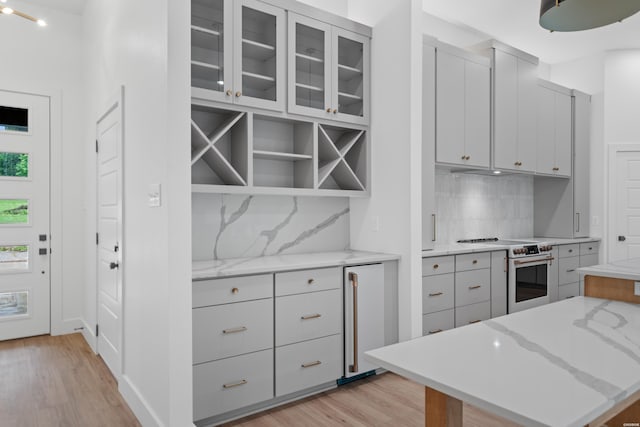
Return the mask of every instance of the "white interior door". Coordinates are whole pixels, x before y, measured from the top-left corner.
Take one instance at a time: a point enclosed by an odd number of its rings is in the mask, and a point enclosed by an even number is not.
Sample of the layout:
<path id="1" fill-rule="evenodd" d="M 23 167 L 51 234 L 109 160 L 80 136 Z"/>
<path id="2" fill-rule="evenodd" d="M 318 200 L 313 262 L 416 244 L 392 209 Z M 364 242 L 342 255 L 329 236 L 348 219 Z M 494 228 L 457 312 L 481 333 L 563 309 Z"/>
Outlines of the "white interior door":
<path id="1" fill-rule="evenodd" d="M 640 151 L 616 151 L 615 156 L 615 164 L 612 197 L 612 214 L 610 218 L 612 222 L 611 235 L 611 261 L 623 260 L 640 257 Z"/>
<path id="2" fill-rule="evenodd" d="M 122 254 L 122 137 L 122 95 L 109 108 L 97 123 L 97 230 L 97 296 L 98 300 L 97 315 L 98 319 L 97 338 L 97 350 L 117 380 L 121 372 L 122 334 L 122 309 L 123 277 L 121 264 Z"/>
<path id="3" fill-rule="evenodd" d="M 50 316 L 49 203 L 50 101 L 48 97 L 4 91 L 0 91 L 0 340 L 45 334 L 50 333 Z"/>

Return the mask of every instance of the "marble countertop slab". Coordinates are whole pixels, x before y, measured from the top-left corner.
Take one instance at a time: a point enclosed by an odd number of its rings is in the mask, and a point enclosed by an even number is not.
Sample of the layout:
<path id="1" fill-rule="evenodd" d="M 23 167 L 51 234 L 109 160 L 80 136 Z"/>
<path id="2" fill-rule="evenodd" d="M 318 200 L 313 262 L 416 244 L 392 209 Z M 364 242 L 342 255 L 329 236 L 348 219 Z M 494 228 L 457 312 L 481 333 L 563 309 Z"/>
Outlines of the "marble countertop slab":
<path id="1" fill-rule="evenodd" d="M 627 260 L 614 262 L 607 264 L 597 265 L 579 268 L 577 270 L 581 277 L 588 275 L 606 277 L 640 281 L 640 257 Z"/>
<path id="2" fill-rule="evenodd" d="M 586 297 L 577 297 L 543 306 L 366 352 L 365 359 L 384 368 L 512 421 L 528 426 L 584 426 L 612 407 L 640 389 L 640 305 L 631 304 Z"/>
<path id="3" fill-rule="evenodd" d="M 208 261 L 197 261 L 192 263 L 192 278 L 195 280 L 222 277 L 265 273 L 337 266 L 347 266 L 398 260 L 400 255 L 361 251 L 349 250 L 343 251 L 297 254 L 243 258 Z"/>
<path id="4" fill-rule="evenodd" d="M 505 250 L 509 249 L 509 246 L 492 244 L 478 243 L 453 243 L 449 244 L 438 244 L 431 250 L 422 250 L 422 257 L 430 257 L 460 254 L 478 252 L 483 252 Z M 572 239 L 560 238 L 546 238 L 537 237 L 533 238 L 514 239 L 517 240 L 543 242 L 555 245 L 573 244 L 600 241 L 600 238 L 576 238 Z"/>
<path id="5" fill-rule="evenodd" d="M 532 240 L 539 242 L 545 242 L 554 245 L 577 244 L 581 243 L 594 242 L 598 242 L 602 239 L 596 237 L 582 238 L 552 238 L 538 237 L 534 237 Z"/>

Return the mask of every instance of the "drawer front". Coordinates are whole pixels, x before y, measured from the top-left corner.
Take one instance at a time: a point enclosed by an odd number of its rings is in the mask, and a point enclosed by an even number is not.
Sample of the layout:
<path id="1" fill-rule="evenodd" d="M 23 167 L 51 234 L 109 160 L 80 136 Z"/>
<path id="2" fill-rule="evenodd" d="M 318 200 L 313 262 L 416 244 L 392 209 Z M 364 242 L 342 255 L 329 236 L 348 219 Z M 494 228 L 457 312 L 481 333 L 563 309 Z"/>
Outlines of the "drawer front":
<path id="1" fill-rule="evenodd" d="M 559 301 L 577 296 L 579 296 L 580 291 L 580 287 L 579 282 L 575 283 L 567 284 L 559 286 Z"/>
<path id="2" fill-rule="evenodd" d="M 599 257 L 598 253 L 594 253 L 596 254 L 582 255 L 580 257 L 580 261 L 579 263 L 580 267 L 586 267 L 596 265 L 599 263 Z"/>
<path id="3" fill-rule="evenodd" d="M 490 284 L 491 280 L 490 269 L 477 270 L 460 272 L 455 273 L 455 303 L 457 307 L 490 300 L 491 295 L 490 290 Z"/>
<path id="4" fill-rule="evenodd" d="M 440 274 L 450 273 L 455 271 L 455 256 L 442 256 L 440 257 L 433 257 L 423 258 L 422 263 L 422 275 L 425 276 Z"/>
<path id="5" fill-rule="evenodd" d="M 559 275 L 559 285 L 571 283 L 579 281 L 579 274 L 576 269 L 579 267 L 579 257 L 572 257 L 570 258 L 563 258 L 559 259 L 558 263 Z"/>
<path id="6" fill-rule="evenodd" d="M 266 349 L 273 347 L 273 298 L 261 300 L 199 308 L 192 311 L 193 319 L 193 363 L 196 364 Z"/>
<path id="7" fill-rule="evenodd" d="M 194 399 L 194 420 L 200 420 L 273 398 L 273 349 L 202 364 L 193 366 Z"/>
<path id="8" fill-rule="evenodd" d="M 485 320 L 490 319 L 491 310 L 489 301 L 470 305 L 462 307 L 457 307 L 455 310 L 455 326 L 459 327 Z"/>
<path id="9" fill-rule="evenodd" d="M 599 250 L 600 242 L 589 242 L 585 243 L 580 243 L 579 248 L 580 246 L 580 254 L 581 256 L 586 255 L 598 254 Z"/>
<path id="10" fill-rule="evenodd" d="M 440 275 L 423 277 L 422 282 L 423 307 L 422 309 L 424 314 L 440 311 L 452 308 L 454 307 L 454 273 Z"/>
<path id="11" fill-rule="evenodd" d="M 474 253 L 468 254 L 456 255 L 456 272 L 462 271 L 482 269 L 490 268 L 491 260 L 491 254 L 488 252 L 481 253 Z"/>
<path id="12" fill-rule="evenodd" d="M 580 247 L 579 244 L 572 244 L 568 245 L 559 245 L 559 258 L 573 257 L 578 256 L 580 251 Z"/>
<path id="13" fill-rule="evenodd" d="M 342 268 L 327 268 L 323 269 L 318 269 L 281 273 L 276 273 L 275 278 L 275 295 L 279 296 L 296 294 L 333 289 L 341 289 L 343 280 Z"/>
<path id="14" fill-rule="evenodd" d="M 339 379 L 342 375 L 342 360 L 343 356 L 342 345 L 342 334 L 331 336 L 281 347 L 276 349 L 276 372 L 276 397 L 285 395 Z"/>
<path id="15" fill-rule="evenodd" d="M 230 303 L 273 297 L 273 275 L 268 275 L 246 276 L 230 278 L 215 279 L 199 281 L 193 281 L 192 286 L 193 291 L 192 298 L 192 308 Z"/>
<path id="16" fill-rule="evenodd" d="M 454 328 L 455 324 L 455 316 L 454 309 L 433 313 L 423 315 L 422 321 L 423 331 L 423 335 L 430 335 Z"/>
<path id="17" fill-rule="evenodd" d="M 327 291 L 281 297 L 276 298 L 276 324 L 275 328 L 276 334 L 276 346 L 280 346 L 341 333 L 342 329 L 342 290 L 331 290 Z"/>

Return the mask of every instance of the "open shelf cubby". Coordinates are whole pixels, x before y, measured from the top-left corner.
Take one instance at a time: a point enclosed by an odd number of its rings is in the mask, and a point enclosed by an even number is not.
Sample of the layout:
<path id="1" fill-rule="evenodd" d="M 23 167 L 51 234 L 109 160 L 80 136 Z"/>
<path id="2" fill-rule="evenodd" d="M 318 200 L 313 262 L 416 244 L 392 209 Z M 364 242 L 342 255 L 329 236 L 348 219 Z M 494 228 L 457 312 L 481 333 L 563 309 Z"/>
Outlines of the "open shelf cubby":
<path id="1" fill-rule="evenodd" d="M 362 130 L 355 130 L 326 125 L 318 125 L 318 188 L 322 189 L 366 191 L 367 169 L 366 132 Z"/>
<path id="2" fill-rule="evenodd" d="M 249 121 L 247 113 L 224 110 L 196 105 L 192 105 L 191 141 L 192 165 L 192 184 L 226 185 L 246 186 L 248 182 L 248 125 Z"/>
<path id="3" fill-rule="evenodd" d="M 276 39 L 277 35 L 276 28 L 276 16 L 243 6 L 242 21 L 242 90 L 244 95 L 265 100 L 276 100 L 276 80 L 277 64 Z"/>
<path id="4" fill-rule="evenodd" d="M 314 188 L 314 139 L 315 127 L 314 123 L 263 116 L 255 114 L 253 118 L 253 185 L 259 187 Z"/>

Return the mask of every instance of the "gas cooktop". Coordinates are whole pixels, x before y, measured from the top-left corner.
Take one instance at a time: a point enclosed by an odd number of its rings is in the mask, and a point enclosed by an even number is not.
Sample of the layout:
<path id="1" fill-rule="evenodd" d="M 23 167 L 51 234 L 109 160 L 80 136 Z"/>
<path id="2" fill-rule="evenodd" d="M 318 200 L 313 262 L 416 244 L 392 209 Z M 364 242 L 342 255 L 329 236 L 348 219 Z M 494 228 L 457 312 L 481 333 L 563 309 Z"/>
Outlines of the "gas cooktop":
<path id="1" fill-rule="evenodd" d="M 535 244 L 539 242 L 528 240 L 501 240 L 497 238 L 488 238 L 472 239 L 468 239 L 458 240 L 457 243 L 481 243 L 486 244 L 507 245 L 516 245 Z"/>

